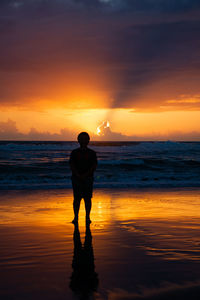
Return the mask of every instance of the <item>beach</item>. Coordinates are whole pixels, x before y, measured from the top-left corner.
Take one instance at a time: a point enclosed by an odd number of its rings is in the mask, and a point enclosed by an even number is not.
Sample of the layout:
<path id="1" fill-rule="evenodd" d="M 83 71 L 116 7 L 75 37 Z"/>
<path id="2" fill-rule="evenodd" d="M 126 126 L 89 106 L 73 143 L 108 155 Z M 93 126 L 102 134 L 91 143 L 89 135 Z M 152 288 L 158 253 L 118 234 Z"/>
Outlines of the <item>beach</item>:
<path id="1" fill-rule="evenodd" d="M 200 83 L 200 0 L 43 0 L 0 0 L 0 237 L 0 300 L 200 300 Z"/>
<path id="2" fill-rule="evenodd" d="M 0 237 L 1 241 L 0 252 L 1 277 L 0 299 L 109 299 L 113 300 L 132 299 L 197 299 L 199 294 L 200 274 L 200 239 L 199 235 L 200 223 L 200 188 L 136 189 L 131 188 L 123 189 L 96 189 L 95 188 L 91 215 L 92 223 L 88 232 L 85 226 L 85 219 L 84 202 L 81 203 L 79 223 L 79 228 L 74 231 L 74 225 L 70 222 L 73 218 L 72 201 L 72 190 L 68 189 L 38 190 L 16 190 L 0 192 Z M 88 260 L 84 267 L 90 266 L 90 275 L 94 284 L 83 291 L 77 282 L 76 273 L 76 268 L 80 266 L 80 251 L 83 247 Z"/>

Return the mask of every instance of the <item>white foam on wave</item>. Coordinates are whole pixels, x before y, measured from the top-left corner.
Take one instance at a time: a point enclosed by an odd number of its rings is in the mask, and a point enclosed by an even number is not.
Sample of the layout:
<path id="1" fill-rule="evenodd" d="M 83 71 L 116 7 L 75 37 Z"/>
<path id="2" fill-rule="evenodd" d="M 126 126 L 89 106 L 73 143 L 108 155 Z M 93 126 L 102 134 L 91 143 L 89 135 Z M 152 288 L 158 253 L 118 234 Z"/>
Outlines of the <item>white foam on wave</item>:
<path id="1" fill-rule="evenodd" d="M 141 143 L 134 146 L 130 146 L 131 148 L 131 152 L 151 152 L 176 151 L 182 151 L 195 150 L 200 150 L 200 143 L 181 142 L 165 141 L 167 142 L 141 142 Z"/>
<path id="2" fill-rule="evenodd" d="M 54 151 L 56 150 L 61 151 L 61 150 L 65 151 L 75 149 L 73 148 L 77 146 L 77 143 L 48 143 L 33 142 L 29 143 L 14 143 L 0 144 L 0 150 L 5 151 L 18 151 L 16 150 L 23 151 L 29 151 L 50 150 Z"/>
<path id="3" fill-rule="evenodd" d="M 136 187 L 148 186 L 152 187 L 173 186 L 200 186 L 200 176 L 198 168 L 200 157 L 200 143 L 173 142 L 169 141 L 165 142 L 141 142 L 137 144 L 130 143 L 126 143 L 115 146 L 102 146 L 92 145 L 91 148 L 97 151 L 98 159 L 98 165 L 96 175 L 95 187 L 121 187 L 125 186 Z M 4 143 L 0 142 L 0 165 L 1 169 L 0 176 L 0 189 L 17 188 L 50 188 L 71 187 L 70 177 L 71 173 L 68 162 L 70 150 L 78 147 L 77 142 L 34 142 L 26 143 L 8 142 Z"/>
<path id="4" fill-rule="evenodd" d="M 100 159 L 98 162 L 99 165 L 123 165 L 121 164 L 126 165 L 143 165 L 145 160 L 137 158 L 139 159 L 119 159 L 111 160 L 113 159 L 108 160 Z"/>

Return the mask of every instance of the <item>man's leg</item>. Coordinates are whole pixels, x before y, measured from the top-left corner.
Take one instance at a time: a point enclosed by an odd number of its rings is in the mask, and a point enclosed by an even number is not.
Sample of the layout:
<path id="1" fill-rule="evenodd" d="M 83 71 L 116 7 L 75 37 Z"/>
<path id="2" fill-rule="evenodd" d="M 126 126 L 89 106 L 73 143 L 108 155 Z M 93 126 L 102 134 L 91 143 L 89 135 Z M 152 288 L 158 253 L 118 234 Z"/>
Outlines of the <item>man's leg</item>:
<path id="1" fill-rule="evenodd" d="M 84 197 L 85 206 L 86 214 L 86 220 L 87 222 L 91 222 L 90 219 L 90 214 L 92 203 L 91 202 L 91 198 L 89 197 Z"/>
<path id="2" fill-rule="evenodd" d="M 80 207 L 81 197 L 74 197 L 73 205 L 74 213 L 74 220 L 72 221 L 77 222 L 78 220 L 79 209 Z"/>

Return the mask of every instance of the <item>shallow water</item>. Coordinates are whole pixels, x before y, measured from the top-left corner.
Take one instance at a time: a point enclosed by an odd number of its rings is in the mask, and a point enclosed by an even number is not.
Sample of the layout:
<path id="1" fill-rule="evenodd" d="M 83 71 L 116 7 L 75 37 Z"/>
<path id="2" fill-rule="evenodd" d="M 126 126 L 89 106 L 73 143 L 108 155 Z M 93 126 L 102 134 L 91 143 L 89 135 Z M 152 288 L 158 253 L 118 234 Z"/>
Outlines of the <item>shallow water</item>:
<path id="1" fill-rule="evenodd" d="M 85 232 L 84 206 L 82 202 L 80 211 L 79 230 L 74 231 L 74 226 L 70 223 L 73 217 L 71 190 L 11 191 L 2 191 L 0 195 L 0 236 L 1 240 L 0 253 L 0 293 L 1 299 L 108 299 L 115 300 L 130 299 L 184 299 L 190 299 L 199 295 L 200 275 L 200 189 L 141 190 L 127 189 L 128 190 L 98 189 L 94 192 L 90 231 Z M 84 288 L 80 282 L 84 282 Z"/>

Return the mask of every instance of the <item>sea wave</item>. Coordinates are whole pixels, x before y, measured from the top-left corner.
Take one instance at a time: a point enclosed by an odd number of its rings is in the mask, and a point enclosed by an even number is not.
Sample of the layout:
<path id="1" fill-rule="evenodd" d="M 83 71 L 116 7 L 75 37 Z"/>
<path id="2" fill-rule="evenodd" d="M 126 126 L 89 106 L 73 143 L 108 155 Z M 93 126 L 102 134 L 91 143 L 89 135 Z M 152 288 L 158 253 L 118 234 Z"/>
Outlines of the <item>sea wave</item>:
<path id="1" fill-rule="evenodd" d="M 104 147 L 100 142 L 96 143 L 92 143 L 91 147 L 97 152 L 98 160 L 98 166 L 95 175 L 95 187 L 180 187 L 200 187 L 200 174 L 199 170 L 200 164 L 200 143 L 196 142 L 167 142 L 143 142 L 137 143 L 131 142 L 109 143 L 104 142 Z M 67 188 L 71 187 L 71 182 L 70 178 L 71 174 L 68 161 L 71 150 L 77 147 L 77 143 L 73 142 L 0 142 L 0 189 L 47 188 Z"/>
<path id="2" fill-rule="evenodd" d="M 174 151 L 178 150 L 179 151 L 194 150 L 194 144 L 196 150 L 200 150 L 200 142 L 185 142 L 165 141 L 157 142 L 153 141 L 149 142 L 118 142 L 98 142 L 91 142 L 90 144 L 91 148 L 96 148 L 99 152 L 110 151 L 114 150 L 115 151 L 128 151 L 126 150 L 133 151 L 148 151 L 152 152 L 157 151 Z M 78 142 L 67 142 L 63 141 L 59 142 L 51 141 L 39 141 L 35 142 L 27 141 L 0 141 L 0 151 L 10 151 L 19 150 L 23 151 L 34 150 L 38 151 L 45 150 L 55 151 L 56 150 L 60 151 L 63 150 L 72 150 L 73 148 L 78 146 Z"/>

